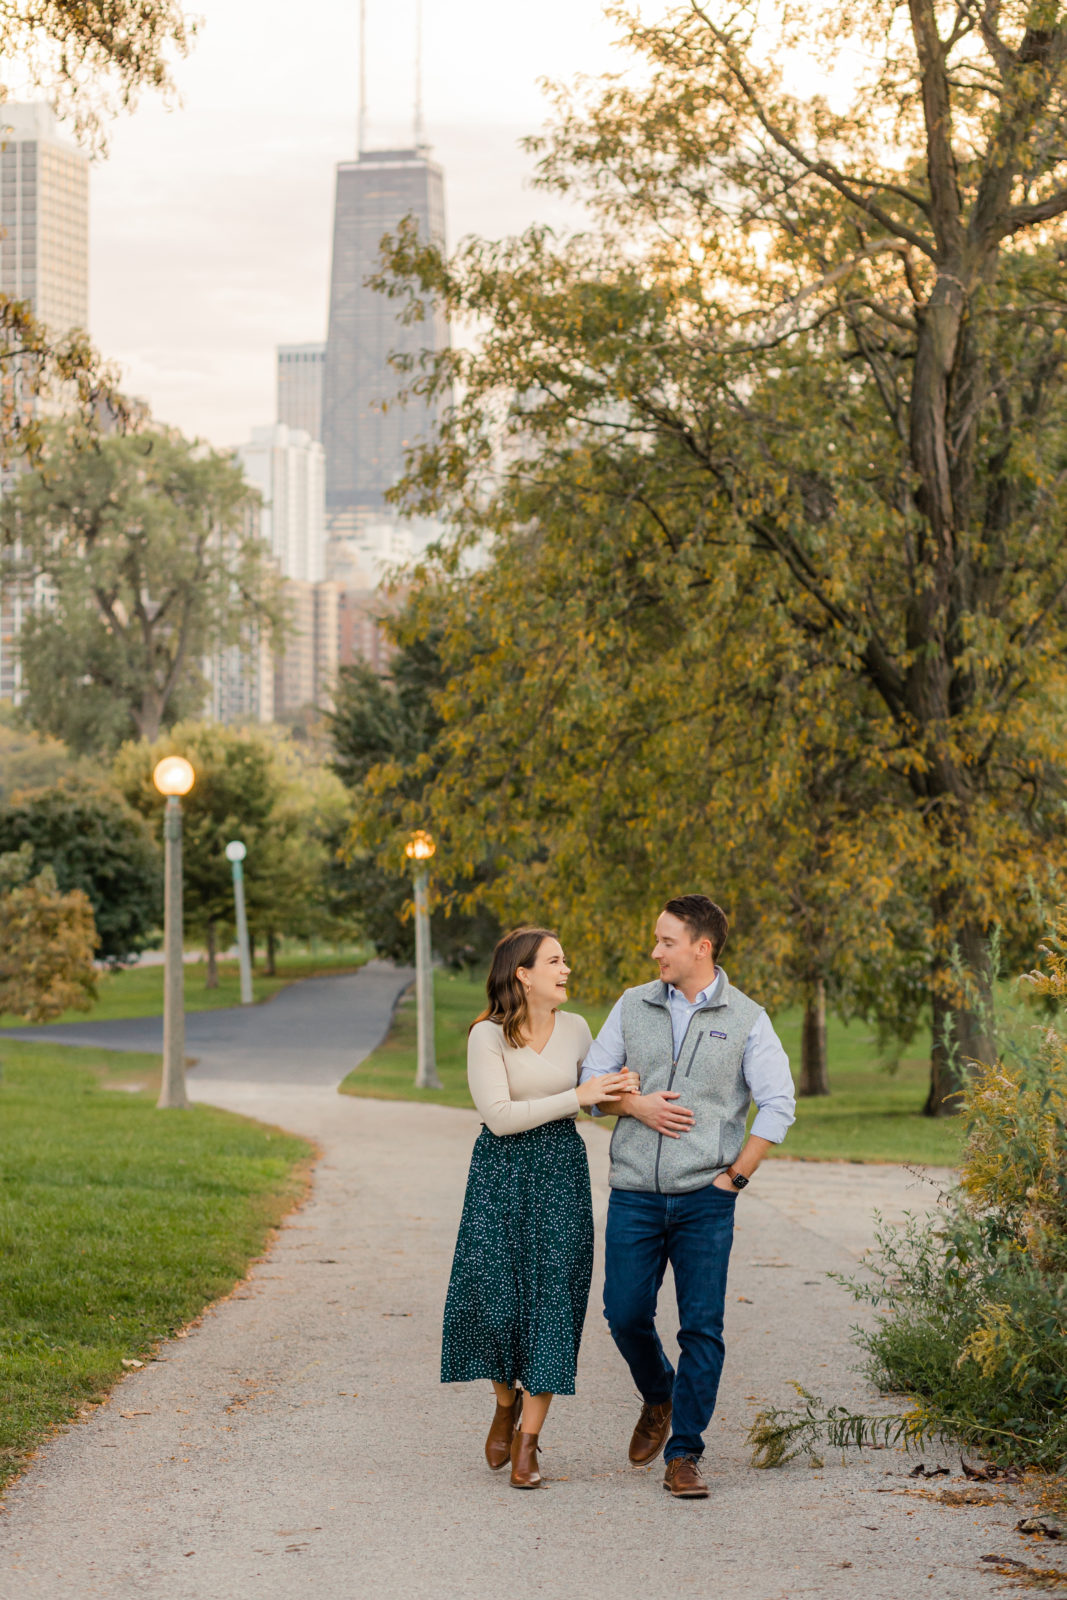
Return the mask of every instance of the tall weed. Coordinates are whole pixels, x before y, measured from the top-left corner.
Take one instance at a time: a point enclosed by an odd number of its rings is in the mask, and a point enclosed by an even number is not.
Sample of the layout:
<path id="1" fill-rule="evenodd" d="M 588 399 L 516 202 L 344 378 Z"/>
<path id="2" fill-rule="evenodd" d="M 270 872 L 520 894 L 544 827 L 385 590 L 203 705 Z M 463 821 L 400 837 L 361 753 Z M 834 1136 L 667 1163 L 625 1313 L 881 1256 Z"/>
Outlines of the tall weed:
<path id="1" fill-rule="evenodd" d="M 914 1404 L 903 1414 L 861 1417 L 802 1392 L 803 1410 L 761 1412 L 750 1433 L 757 1465 L 774 1466 L 822 1443 L 844 1445 L 952 1436 L 1003 1465 L 1036 1466 L 1057 1472 L 1067 1471 L 1067 1045 L 1061 1026 L 1067 994 L 1067 907 L 1061 907 L 1041 952 L 1041 967 L 1019 979 L 1026 1002 L 998 1033 L 998 1060 L 974 1066 L 961 1097 L 968 1130 L 959 1179 L 934 1221 L 881 1229 L 871 1275 L 846 1282 L 854 1297 L 878 1309 L 874 1327 L 858 1334 L 871 1378 L 882 1391 L 914 1396 Z"/>

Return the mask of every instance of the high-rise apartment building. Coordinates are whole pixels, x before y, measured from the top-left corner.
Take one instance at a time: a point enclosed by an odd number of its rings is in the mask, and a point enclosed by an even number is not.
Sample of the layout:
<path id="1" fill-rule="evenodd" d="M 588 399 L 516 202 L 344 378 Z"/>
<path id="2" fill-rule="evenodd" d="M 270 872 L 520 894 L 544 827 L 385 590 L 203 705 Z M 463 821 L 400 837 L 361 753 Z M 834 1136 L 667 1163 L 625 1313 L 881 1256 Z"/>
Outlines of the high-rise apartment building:
<path id="1" fill-rule="evenodd" d="M 315 584 L 325 577 L 324 455 L 322 445 L 305 431 L 279 423 L 252 428 L 251 440 L 238 448 L 237 455 L 247 479 L 259 489 L 263 497 L 261 531 L 284 577 Z"/>
<path id="2" fill-rule="evenodd" d="M 270 722 L 275 718 L 274 688 L 275 684 L 273 641 L 270 629 L 255 619 L 250 619 L 240 628 L 240 635 L 203 658 L 201 664 L 206 690 L 202 713 L 206 719 L 229 725 Z M 240 538 L 261 537 L 263 510 L 257 504 L 246 507 Z M 218 534 L 216 538 L 224 551 L 236 547 L 236 536 Z"/>
<path id="3" fill-rule="evenodd" d="M 0 103 L 0 295 L 25 302 L 55 336 L 88 325 L 88 204 L 89 162 L 84 154 L 61 137 L 52 111 L 45 103 Z M 0 581 L 0 699 L 19 701 L 22 691 L 17 639 L 26 617 L 50 600 L 50 587 L 44 579 L 4 579 Z M 62 398 L 53 396 L 41 409 L 56 410 Z"/>
<path id="4" fill-rule="evenodd" d="M 311 344 L 281 345 L 277 347 L 276 417 L 278 422 L 307 433 L 312 440 L 322 441 L 322 412 L 323 380 L 326 347 L 323 343 Z"/>
<path id="5" fill-rule="evenodd" d="M 208 693 L 204 713 L 209 720 L 232 726 L 271 722 L 275 719 L 275 684 L 274 659 L 270 641 L 256 623 L 247 627 L 245 638 L 237 643 L 221 647 L 202 664 Z"/>
<path id="6" fill-rule="evenodd" d="M 0 293 L 29 302 L 36 316 L 56 335 L 88 327 L 88 202 L 89 164 L 85 155 L 60 137 L 52 111 L 47 105 L 35 103 L 0 104 Z"/>
<path id="7" fill-rule="evenodd" d="M 329 321 L 323 385 L 323 433 L 327 471 L 326 498 L 330 577 L 365 585 L 368 580 L 360 532 L 369 523 L 392 517 L 384 496 L 403 474 L 407 448 L 432 436 L 439 419 L 439 404 L 417 400 L 401 405 L 395 399 L 407 380 L 390 365 L 391 354 L 445 349 L 449 340 L 448 322 L 437 308 L 429 308 L 423 321 L 401 322 L 398 304 L 367 286 L 367 277 L 379 269 L 382 236 L 396 233 L 403 219 L 413 217 L 422 238 L 443 245 L 445 228 L 443 172 L 421 146 L 409 149 L 366 151 L 337 167 Z"/>

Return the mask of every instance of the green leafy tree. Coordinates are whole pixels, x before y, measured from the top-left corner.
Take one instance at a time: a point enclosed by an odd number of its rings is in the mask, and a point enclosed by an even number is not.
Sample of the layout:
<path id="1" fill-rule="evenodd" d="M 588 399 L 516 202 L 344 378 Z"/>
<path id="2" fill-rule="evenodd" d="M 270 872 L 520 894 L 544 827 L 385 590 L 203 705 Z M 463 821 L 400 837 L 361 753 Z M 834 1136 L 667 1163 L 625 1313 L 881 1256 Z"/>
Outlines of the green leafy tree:
<path id="1" fill-rule="evenodd" d="M 96 956 L 113 963 L 123 963 L 154 942 L 162 919 L 162 856 L 147 824 L 118 794 L 101 786 L 69 780 L 53 787 L 12 796 L 0 808 L 0 852 L 7 853 L 29 846 L 33 873 L 52 869 L 60 893 L 83 890 L 92 908 L 97 939 Z"/>
<path id="2" fill-rule="evenodd" d="M 38 729 L 63 737 L 75 749 L 108 749 L 132 734 L 155 741 L 163 727 L 204 697 L 198 662 L 217 648 L 240 641 L 252 622 L 273 630 L 280 626 L 278 579 L 250 515 L 258 499 L 233 459 L 161 429 L 104 438 L 88 446 L 60 424 L 50 430 L 39 466 L 21 476 L 0 512 L 4 537 L 27 575 L 48 577 L 55 603 L 29 617 L 19 637 L 28 715 Z"/>
<path id="3" fill-rule="evenodd" d="M 872 779 L 856 749 L 858 711 L 831 710 L 803 639 L 764 625 L 763 595 L 737 596 L 731 624 L 669 604 L 670 585 L 684 602 L 688 575 L 650 574 L 637 546 L 630 572 L 616 558 L 619 512 L 610 503 L 595 519 L 568 505 L 564 489 L 541 504 L 516 504 L 512 525 L 498 524 L 492 557 L 475 572 L 429 573 L 397 620 L 400 642 L 433 636 L 441 665 L 433 681 L 433 746 L 416 770 L 407 733 L 384 745 L 365 731 L 383 726 L 389 688 L 364 674 L 372 704 L 342 725 L 365 735 L 350 760 L 361 778 L 356 823 L 357 844 L 389 868 L 415 825 L 430 825 L 440 846 L 435 871 L 446 901 L 468 912 L 489 909 L 499 921 L 541 920 L 561 928 L 583 993 L 601 998 L 647 974 L 650 925 L 666 897 L 688 888 L 713 893 L 732 917 L 729 970 L 773 1006 L 800 1003 L 806 1011 L 799 1086 L 804 1093 L 828 1092 L 824 1008 L 867 1018 L 894 1042 L 915 1030 L 925 996 L 929 953 L 921 918 L 922 850 L 900 815 L 899 800 Z M 818 713 L 795 718 L 798 682 Z"/>
<path id="4" fill-rule="evenodd" d="M 135 106 L 140 91 L 146 88 L 164 93 L 172 91 L 170 56 L 186 54 L 195 32 L 194 25 L 173 0 L 86 0 L 75 6 L 64 0 L 13 0 L 0 11 L 0 56 L 17 61 L 29 82 L 52 97 L 63 114 L 72 117 L 78 132 L 102 137 L 104 118 Z"/>
<path id="5" fill-rule="evenodd" d="M 406 963 L 414 960 L 411 878 L 403 847 L 413 829 L 425 825 L 431 790 L 438 773 L 441 718 L 435 702 L 445 682 L 441 632 L 431 628 L 401 632 L 387 677 L 379 676 L 366 663 L 356 662 L 340 671 L 330 723 L 334 749 L 334 768 L 353 795 L 356 817 L 343 853 L 343 870 L 352 883 L 344 898 L 352 897 L 363 928 L 381 955 Z M 499 924 L 487 904 L 469 892 L 472 885 L 461 883 L 449 901 L 440 900 L 430 909 L 434 951 L 456 965 L 484 959 L 499 933 Z"/>
<path id="6" fill-rule="evenodd" d="M 279 793 L 267 827 L 260 835 L 252 868 L 246 872 L 246 893 L 250 928 L 265 944 L 268 973 L 274 973 L 278 938 L 347 940 L 362 935 L 362 922 L 343 865 L 336 859 L 350 820 L 351 802 L 336 774 L 310 757 L 305 747 L 289 739 L 275 742 Z"/>
<path id="7" fill-rule="evenodd" d="M 78 760 L 61 741 L 49 735 L 41 735 L 23 725 L 18 713 L 11 706 L 0 706 L 0 801 L 7 799 L 14 791 L 49 787 L 80 770 Z"/>
<path id="8" fill-rule="evenodd" d="M 616 637 L 632 637 L 639 612 L 692 635 L 696 612 L 723 636 L 737 624 L 739 595 L 759 594 L 771 630 L 802 637 L 819 661 L 820 704 L 797 685 L 789 728 L 841 704 L 860 707 L 862 784 L 881 782 L 907 828 L 923 838 L 927 983 L 934 1038 L 928 1111 L 951 1112 L 960 1062 L 989 1056 L 982 1015 L 952 975 L 955 950 L 988 996 L 987 938 L 997 920 L 1022 939 L 1033 917 L 1019 886 L 1054 877 L 1062 850 L 1067 482 L 1067 300 L 1062 289 L 1067 199 L 1067 23 L 1060 8 L 1018 2 L 976 12 L 915 0 L 906 17 L 882 1 L 858 10 L 834 0 L 803 16 L 768 1 L 742 11 L 692 0 L 655 25 L 614 12 L 642 70 L 560 98 L 556 127 L 538 144 L 543 184 L 590 204 L 591 228 L 562 242 L 543 229 L 497 245 L 468 240 L 450 263 L 407 231 L 397 240 L 382 286 L 416 306 L 428 294 L 486 331 L 476 347 L 407 363 L 415 388 L 460 396 L 440 440 L 415 463 L 408 491 L 417 509 L 446 516 L 474 543 L 563 498 L 592 520 L 615 506 L 613 549 L 596 574 L 600 624 L 615 600 Z M 848 52 L 857 65 L 847 106 L 789 90 L 788 52 Z M 744 673 L 730 687 L 755 716 Z"/>
<path id="9" fill-rule="evenodd" d="M 217 987 L 217 952 L 220 936 L 227 939 L 233 920 L 232 868 L 225 856 L 226 843 L 238 837 L 246 843 L 250 857 L 249 878 L 261 837 L 268 832 L 281 788 L 273 738 L 263 729 L 238 729 L 203 722 L 184 722 L 154 742 L 127 743 L 115 758 L 114 780 L 131 805 L 153 822 L 162 839 L 163 802 L 151 779 L 156 763 L 166 755 L 180 753 L 192 763 L 197 777 L 191 792 L 183 798 L 183 901 L 186 929 L 205 939 L 207 951 L 207 987 Z"/>
<path id="10" fill-rule="evenodd" d="M 89 1010 L 96 993 L 93 957 L 96 934 L 89 898 L 78 889 L 62 893 L 50 866 L 34 875 L 32 846 L 24 845 L 17 851 L 0 854 L 0 1010 L 36 1023 L 49 1021 L 67 1009 Z"/>
<path id="11" fill-rule="evenodd" d="M 152 744 L 126 744 L 115 759 L 115 779 L 127 800 L 161 832 L 163 805 L 151 779 L 155 765 L 165 754 L 180 753 L 190 760 L 197 775 L 193 789 L 183 800 L 183 858 L 185 927 L 207 943 L 207 987 L 217 986 L 217 948 L 232 933 L 234 913 L 232 868 L 225 856 L 226 843 L 238 838 L 246 844 L 245 883 L 250 930 L 267 945 L 271 971 L 278 936 L 336 935 L 353 930 L 353 924 L 330 904 L 331 841 L 340 831 L 349 807 L 338 779 L 303 758 L 290 740 L 262 727 L 238 728 L 186 721 Z"/>

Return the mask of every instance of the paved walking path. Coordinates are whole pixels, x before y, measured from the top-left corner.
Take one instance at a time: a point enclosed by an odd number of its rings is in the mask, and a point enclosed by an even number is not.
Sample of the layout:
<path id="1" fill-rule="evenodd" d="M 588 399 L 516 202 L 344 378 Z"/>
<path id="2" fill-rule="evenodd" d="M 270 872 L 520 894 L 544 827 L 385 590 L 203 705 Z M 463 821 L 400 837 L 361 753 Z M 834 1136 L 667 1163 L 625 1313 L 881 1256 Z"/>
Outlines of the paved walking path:
<path id="1" fill-rule="evenodd" d="M 269 1000 L 253 1005 L 186 1013 L 186 1054 L 197 1062 L 189 1076 L 200 1098 L 210 1098 L 203 1090 L 208 1083 L 247 1082 L 262 1088 L 286 1085 L 333 1087 L 377 1045 L 388 1027 L 397 998 L 413 981 L 414 971 L 373 960 L 355 973 L 302 980 L 285 987 Z M 162 1052 L 162 1016 L 94 1021 L 0 1030 L 0 1039 L 48 1040 L 57 1044 L 154 1053 Z"/>
<path id="2" fill-rule="evenodd" d="M 545 1490 L 521 1495 L 488 1471 L 480 1454 L 491 1405 L 484 1385 L 439 1386 L 439 1322 L 476 1119 L 472 1112 L 344 1098 L 305 1073 L 338 1008 L 372 992 L 333 978 L 313 998 L 314 1032 L 279 1031 L 240 1078 L 212 1044 L 189 1081 L 198 1097 L 314 1137 L 323 1150 L 313 1194 L 245 1284 L 117 1389 L 109 1402 L 52 1442 L 8 1495 L 0 1526 L 0 1600 L 499 1600 L 503 1596 L 790 1600 L 809 1595 L 861 1600 L 992 1600 L 1002 1582 L 979 1558 L 995 1552 L 1050 1565 L 1021 1548 L 1011 1501 L 949 1508 L 933 1499 L 948 1479 L 925 1488 L 906 1477 L 915 1459 L 883 1450 L 765 1473 L 750 1469 L 745 1428 L 761 1401 L 788 1402 L 794 1378 L 825 1398 L 871 1404 L 848 1333 L 856 1308 L 826 1273 L 853 1270 L 870 1239 L 872 1205 L 893 1216 L 934 1204 L 938 1189 L 894 1168 L 771 1162 L 740 1200 L 728 1302 L 726 1374 L 705 1462 L 713 1493 L 709 1502 L 674 1503 L 660 1488 L 661 1468 L 634 1473 L 624 1458 L 637 1403 L 599 1312 L 599 1265 L 575 1397 L 555 1402 L 545 1434 Z M 586 1122 L 598 1221 L 606 1208 L 607 1138 Z M 302 1015 L 312 983 L 287 992 Z M 926 1461 L 959 1465 L 944 1451 L 926 1451 Z M 674 1329 L 672 1296 L 665 1291 L 667 1328 Z"/>

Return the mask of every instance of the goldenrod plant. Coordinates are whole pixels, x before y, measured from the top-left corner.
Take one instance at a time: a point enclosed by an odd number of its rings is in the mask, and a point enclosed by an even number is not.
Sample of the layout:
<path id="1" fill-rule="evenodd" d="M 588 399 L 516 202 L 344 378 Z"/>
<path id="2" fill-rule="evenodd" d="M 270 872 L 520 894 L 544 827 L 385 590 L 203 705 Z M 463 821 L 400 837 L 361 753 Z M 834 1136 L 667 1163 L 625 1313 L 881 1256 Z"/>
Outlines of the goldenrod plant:
<path id="1" fill-rule="evenodd" d="M 1067 1466 L 1067 1042 L 1061 1026 L 1067 991 L 1067 906 L 1060 907 L 1041 950 L 1041 966 L 1019 980 L 1026 1001 L 1012 1026 L 1001 1025 L 1001 1049 L 995 1061 L 976 1065 L 961 1096 L 969 1130 L 958 1181 L 933 1222 L 911 1218 L 903 1228 L 882 1228 L 872 1276 L 848 1283 L 855 1297 L 879 1309 L 876 1324 L 858 1336 L 869 1357 L 868 1372 L 881 1390 L 915 1397 L 907 1411 L 860 1417 L 802 1391 L 803 1409 L 763 1411 L 750 1432 L 757 1465 L 775 1466 L 817 1446 L 916 1441 L 943 1434 L 978 1449 L 1000 1465 L 1033 1466 L 1061 1474 Z"/>

